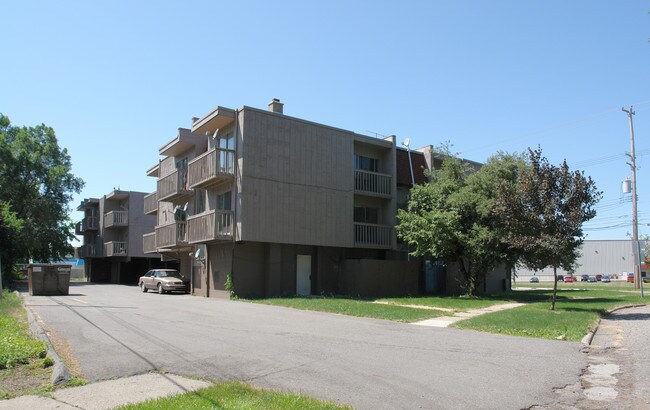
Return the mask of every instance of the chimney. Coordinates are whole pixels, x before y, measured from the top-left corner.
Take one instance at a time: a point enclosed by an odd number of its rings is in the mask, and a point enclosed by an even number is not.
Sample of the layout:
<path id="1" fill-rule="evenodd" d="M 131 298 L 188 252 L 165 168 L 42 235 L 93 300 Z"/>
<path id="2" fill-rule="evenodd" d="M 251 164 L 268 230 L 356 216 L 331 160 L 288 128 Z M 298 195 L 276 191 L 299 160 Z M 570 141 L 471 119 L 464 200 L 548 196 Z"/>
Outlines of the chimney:
<path id="1" fill-rule="evenodd" d="M 198 121 L 200 119 L 197 117 L 192 117 L 192 125 Z"/>
<path id="2" fill-rule="evenodd" d="M 268 105 L 270 113 L 271 112 L 282 114 L 283 112 L 283 106 L 284 104 L 278 99 L 274 98 Z"/>

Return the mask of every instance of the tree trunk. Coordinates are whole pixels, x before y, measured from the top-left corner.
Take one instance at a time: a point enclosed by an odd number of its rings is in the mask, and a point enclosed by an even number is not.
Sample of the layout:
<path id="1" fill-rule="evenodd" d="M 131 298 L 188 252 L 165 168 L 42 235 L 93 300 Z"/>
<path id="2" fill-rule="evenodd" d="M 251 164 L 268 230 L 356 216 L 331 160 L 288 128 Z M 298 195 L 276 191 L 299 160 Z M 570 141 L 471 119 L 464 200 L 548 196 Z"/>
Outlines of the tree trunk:
<path id="1" fill-rule="evenodd" d="M 556 297 L 557 287 L 557 267 L 555 266 L 553 267 L 554 275 L 554 282 L 552 299 L 551 310 L 555 310 Z"/>

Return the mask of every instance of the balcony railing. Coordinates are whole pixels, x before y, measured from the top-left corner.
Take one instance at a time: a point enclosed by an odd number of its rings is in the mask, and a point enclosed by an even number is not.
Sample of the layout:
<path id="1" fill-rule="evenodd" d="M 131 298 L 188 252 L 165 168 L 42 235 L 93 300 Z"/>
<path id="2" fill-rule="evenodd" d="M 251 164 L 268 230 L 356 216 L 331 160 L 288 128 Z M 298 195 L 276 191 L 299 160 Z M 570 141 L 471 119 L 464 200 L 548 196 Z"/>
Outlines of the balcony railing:
<path id="1" fill-rule="evenodd" d="M 157 250 L 156 245 L 156 234 L 157 233 L 153 232 L 152 233 L 144 234 L 143 237 L 143 253 L 156 253 Z"/>
<path id="2" fill-rule="evenodd" d="M 385 225 L 372 224 L 364 223 L 354 223 L 354 243 L 356 247 L 391 249 L 391 237 L 392 227 Z"/>
<path id="3" fill-rule="evenodd" d="M 84 258 L 102 257 L 102 250 L 101 246 L 99 246 L 92 244 L 87 244 L 80 247 L 79 248 L 79 257 L 83 259 Z"/>
<path id="4" fill-rule="evenodd" d="M 232 240 L 233 230 L 233 215 L 232 211 L 214 210 L 188 218 L 188 242 L 191 244 L 215 241 L 218 240 Z"/>
<path id="5" fill-rule="evenodd" d="M 106 243 L 104 247 L 106 257 L 121 256 L 127 256 L 128 251 L 128 247 L 127 242 L 116 241 L 112 241 Z"/>
<path id="6" fill-rule="evenodd" d="M 208 151 L 191 161 L 188 166 L 188 171 L 189 175 L 188 182 L 190 188 L 198 188 L 205 187 L 224 179 L 230 179 L 234 174 L 234 151 L 220 148 L 216 148 Z"/>
<path id="7" fill-rule="evenodd" d="M 84 232 L 88 230 L 97 230 L 98 228 L 98 218 L 95 216 L 86 216 L 81 222 L 81 232 Z"/>
<path id="8" fill-rule="evenodd" d="M 374 195 L 378 196 L 389 197 L 392 195 L 391 182 L 391 175 L 374 172 L 355 169 L 354 174 L 355 191 Z"/>
<path id="9" fill-rule="evenodd" d="M 128 211 L 110 211 L 104 215 L 104 227 L 106 228 L 117 227 L 121 227 L 128 226 Z"/>
<path id="10" fill-rule="evenodd" d="M 157 192 L 157 191 L 144 196 L 144 214 L 153 214 L 157 213 L 158 207 L 158 199 Z"/>
<path id="11" fill-rule="evenodd" d="M 188 245 L 187 238 L 187 223 L 184 221 L 179 221 L 169 224 L 155 227 L 156 245 L 157 248 L 173 248 Z"/>
<path id="12" fill-rule="evenodd" d="M 170 201 L 190 194 L 191 191 L 188 190 L 187 171 L 186 167 L 181 169 L 178 169 L 172 173 L 158 180 L 157 185 L 158 200 L 166 200 Z"/>

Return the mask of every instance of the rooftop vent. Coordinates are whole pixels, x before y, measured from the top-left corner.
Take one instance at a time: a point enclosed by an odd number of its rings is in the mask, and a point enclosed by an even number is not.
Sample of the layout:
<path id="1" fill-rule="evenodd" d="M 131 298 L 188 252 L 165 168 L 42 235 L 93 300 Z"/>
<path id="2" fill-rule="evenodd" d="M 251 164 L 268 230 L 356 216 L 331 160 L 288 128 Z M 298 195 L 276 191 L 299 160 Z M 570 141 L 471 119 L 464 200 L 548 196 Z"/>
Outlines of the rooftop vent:
<path id="1" fill-rule="evenodd" d="M 270 113 L 271 112 L 283 114 L 283 106 L 284 104 L 278 99 L 274 98 L 268 105 Z"/>

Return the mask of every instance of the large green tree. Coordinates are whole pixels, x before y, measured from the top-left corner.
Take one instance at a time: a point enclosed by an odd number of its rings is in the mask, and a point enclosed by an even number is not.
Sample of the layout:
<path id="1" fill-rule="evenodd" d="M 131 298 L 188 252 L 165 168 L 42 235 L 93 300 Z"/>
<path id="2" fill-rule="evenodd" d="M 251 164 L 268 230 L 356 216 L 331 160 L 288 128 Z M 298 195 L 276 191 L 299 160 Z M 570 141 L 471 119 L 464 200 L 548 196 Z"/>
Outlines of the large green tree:
<path id="1" fill-rule="evenodd" d="M 542 154 L 541 147 L 528 153 L 528 165 L 520 174 L 516 185 L 508 184 L 501 185 L 496 203 L 496 214 L 507 232 L 507 241 L 512 248 L 521 251 L 519 263 L 531 269 L 538 270 L 548 267 L 553 267 L 555 281 L 551 309 L 555 309 L 557 285 L 557 268 L 561 267 L 568 271 L 572 270 L 579 255 L 579 249 L 584 239 L 582 224 L 596 216 L 594 207 L 601 197 L 602 193 L 598 191 L 593 180 L 579 171 L 571 171 L 565 161 L 559 166 L 552 165 Z"/>
<path id="2" fill-rule="evenodd" d="M 59 148 L 54 129 L 43 124 L 33 127 L 22 127 L 12 126 L 8 117 L 0 114 L 0 251 L 2 255 L 3 272 L 12 268 L 15 262 L 31 258 L 38 261 L 46 261 L 52 258 L 60 258 L 72 251 L 69 241 L 73 238 L 73 225 L 68 215 L 72 194 L 80 192 L 84 182 L 72 174 L 70 157 L 66 149 Z"/>
<path id="3" fill-rule="evenodd" d="M 462 286 L 467 294 L 475 294 L 484 280 L 486 274 L 497 266 L 514 264 L 517 258 L 516 251 L 503 241 L 504 232 L 493 214 L 495 201 L 499 186 L 506 183 L 514 184 L 520 171 L 524 164 L 520 156 L 505 154 L 497 154 L 488 160 L 486 164 L 478 170 L 467 166 L 463 161 L 453 156 L 446 155 L 440 170 L 432 170 L 430 183 L 413 187 L 407 209 L 398 211 L 398 224 L 396 228 L 399 236 L 408 244 L 415 256 L 430 256 L 448 263 L 456 261 L 463 276 Z"/>

